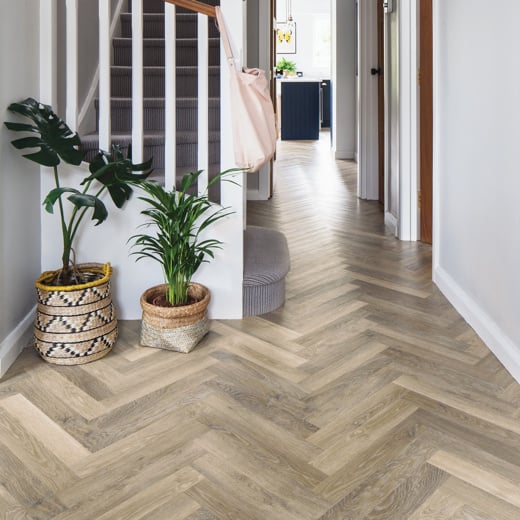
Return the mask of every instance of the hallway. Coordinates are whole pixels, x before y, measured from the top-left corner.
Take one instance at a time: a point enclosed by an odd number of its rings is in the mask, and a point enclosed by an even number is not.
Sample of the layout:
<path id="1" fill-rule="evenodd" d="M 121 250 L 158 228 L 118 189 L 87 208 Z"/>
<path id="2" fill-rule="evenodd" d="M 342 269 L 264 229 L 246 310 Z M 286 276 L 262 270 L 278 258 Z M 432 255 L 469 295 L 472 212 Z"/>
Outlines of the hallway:
<path id="1" fill-rule="evenodd" d="M 90 364 L 67 368 L 45 364 L 27 348 L 0 384 L 0 517 L 61 520 L 178 519 L 303 520 L 328 519 L 516 519 L 520 517 L 520 388 L 431 283 L 431 248 L 419 243 L 398 242 L 385 228 L 379 204 L 357 199 L 355 163 L 331 160 L 326 133 L 320 142 L 281 141 L 273 200 L 249 203 L 249 224 L 273 227 L 286 233 L 291 254 L 285 307 L 261 317 L 212 323 L 212 332 L 188 355 L 138 347 L 138 322 L 122 322 L 120 339 L 110 356 Z"/>

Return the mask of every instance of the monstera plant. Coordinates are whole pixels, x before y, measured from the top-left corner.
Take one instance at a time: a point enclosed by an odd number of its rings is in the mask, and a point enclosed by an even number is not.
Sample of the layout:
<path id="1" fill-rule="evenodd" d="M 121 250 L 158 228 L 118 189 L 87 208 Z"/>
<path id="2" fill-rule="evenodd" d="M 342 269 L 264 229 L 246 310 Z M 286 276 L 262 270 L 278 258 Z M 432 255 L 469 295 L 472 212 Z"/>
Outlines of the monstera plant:
<path id="1" fill-rule="evenodd" d="M 69 164 L 79 166 L 84 158 L 84 153 L 79 148 L 81 143 L 78 134 L 74 132 L 55 114 L 50 106 L 42 104 L 31 98 L 9 105 L 8 110 L 29 119 L 32 123 L 4 122 L 9 130 L 31 134 L 11 141 L 14 147 L 21 150 L 34 150 L 22 156 L 41 165 L 52 168 L 55 186 L 46 196 L 43 202 L 45 209 L 52 214 L 57 203 L 60 218 L 63 246 L 61 258 L 62 266 L 55 280 L 56 284 L 68 284 L 79 281 L 73 265 L 73 245 L 84 217 L 91 211 L 91 218 L 97 226 L 108 218 L 108 211 L 101 197 L 107 190 L 116 207 L 121 209 L 132 193 L 132 185 L 141 182 L 149 175 L 149 171 L 139 174 L 133 172 L 150 170 L 151 160 L 142 164 L 132 164 L 130 157 L 125 157 L 118 146 L 112 146 L 112 154 L 101 150 L 90 163 L 89 174 L 80 180 L 77 187 L 66 187 L 62 185 L 58 167 L 62 161 Z M 72 205 L 72 211 L 67 213 L 64 206 L 68 203 Z"/>
<path id="2" fill-rule="evenodd" d="M 38 309 L 35 325 L 35 345 L 40 355 L 48 361 L 57 364 L 80 364 L 102 357 L 111 349 L 117 337 L 117 323 L 110 295 L 110 264 L 76 264 L 74 248 L 82 224 L 88 215 L 96 227 L 108 218 L 108 210 L 101 197 L 107 192 L 117 208 L 122 208 L 132 194 L 134 186 L 144 181 L 150 173 L 151 160 L 141 164 L 133 164 L 130 157 L 125 157 L 121 149 L 114 145 L 111 151 L 100 151 L 90 163 L 88 172 L 80 166 L 84 158 L 79 136 L 48 106 L 28 97 L 23 101 L 10 104 L 7 110 L 21 117 L 20 121 L 4 122 L 8 130 L 27 134 L 12 141 L 14 147 L 25 152 L 24 157 L 44 167 L 50 168 L 54 179 L 54 186 L 45 197 L 43 204 L 48 213 L 54 213 L 57 206 L 62 237 L 61 268 L 43 273 L 37 281 Z M 76 167 L 79 177 L 76 186 L 63 186 L 59 167 L 62 162 Z"/>

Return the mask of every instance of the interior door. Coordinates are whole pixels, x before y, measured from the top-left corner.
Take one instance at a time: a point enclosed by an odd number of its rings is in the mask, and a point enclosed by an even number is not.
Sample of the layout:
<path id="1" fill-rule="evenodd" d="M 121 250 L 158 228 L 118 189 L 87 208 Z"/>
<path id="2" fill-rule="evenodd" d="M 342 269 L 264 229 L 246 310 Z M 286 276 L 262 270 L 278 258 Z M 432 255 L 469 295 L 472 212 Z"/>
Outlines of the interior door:
<path id="1" fill-rule="evenodd" d="M 432 0 L 420 0 L 420 63 L 419 80 L 420 102 L 420 218 L 421 224 L 420 241 L 432 244 L 432 183 L 433 149 L 433 77 L 432 54 Z"/>

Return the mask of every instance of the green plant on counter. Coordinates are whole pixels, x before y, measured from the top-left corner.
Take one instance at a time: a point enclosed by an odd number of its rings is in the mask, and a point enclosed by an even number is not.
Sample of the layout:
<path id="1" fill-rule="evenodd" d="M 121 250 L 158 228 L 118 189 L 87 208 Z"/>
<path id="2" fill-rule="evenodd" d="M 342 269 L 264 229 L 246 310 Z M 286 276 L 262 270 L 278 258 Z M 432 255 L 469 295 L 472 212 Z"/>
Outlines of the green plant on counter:
<path id="1" fill-rule="evenodd" d="M 277 63 L 275 68 L 279 71 L 291 73 L 296 73 L 297 68 L 295 63 L 285 58 L 281 58 Z"/>

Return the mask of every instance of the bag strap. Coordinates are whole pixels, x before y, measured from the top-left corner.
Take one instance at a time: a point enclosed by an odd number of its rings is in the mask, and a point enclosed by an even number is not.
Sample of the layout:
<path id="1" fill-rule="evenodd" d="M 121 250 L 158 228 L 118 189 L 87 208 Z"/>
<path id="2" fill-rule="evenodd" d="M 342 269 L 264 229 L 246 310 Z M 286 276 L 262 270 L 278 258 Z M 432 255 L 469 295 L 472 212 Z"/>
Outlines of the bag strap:
<path id="1" fill-rule="evenodd" d="M 225 24 L 221 10 L 219 6 L 215 6 L 216 17 L 219 31 L 220 31 L 222 41 L 227 59 L 229 64 L 235 67 L 235 59 L 233 55 L 232 48 L 229 39 Z"/>

